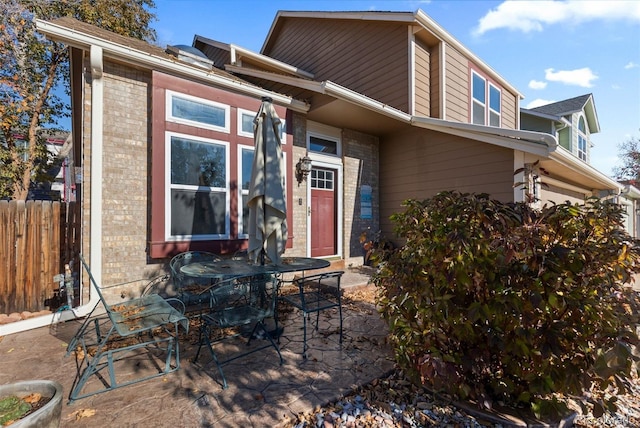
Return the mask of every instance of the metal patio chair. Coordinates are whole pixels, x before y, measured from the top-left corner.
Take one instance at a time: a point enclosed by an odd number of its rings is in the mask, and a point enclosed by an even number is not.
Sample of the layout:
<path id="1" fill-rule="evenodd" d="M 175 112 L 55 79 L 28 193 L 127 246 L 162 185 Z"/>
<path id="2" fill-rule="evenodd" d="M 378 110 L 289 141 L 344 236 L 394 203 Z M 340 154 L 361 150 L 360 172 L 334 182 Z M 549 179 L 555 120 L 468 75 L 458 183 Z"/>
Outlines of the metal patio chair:
<path id="1" fill-rule="evenodd" d="M 176 255 L 171 260 L 169 266 L 173 284 L 177 298 L 183 301 L 185 305 L 191 309 L 192 307 L 211 308 L 211 286 L 215 284 L 212 279 L 203 278 L 189 277 L 181 272 L 181 268 L 186 265 L 191 263 L 207 261 L 218 261 L 222 259 L 219 256 L 211 252 L 199 251 L 187 251 Z"/>
<path id="2" fill-rule="evenodd" d="M 338 309 L 340 323 L 339 326 L 339 340 L 342 344 L 343 336 L 343 325 L 340 282 L 344 271 L 334 271 L 321 273 L 294 279 L 293 282 L 297 289 L 297 293 L 288 294 L 284 294 L 279 297 L 280 300 L 287 302 L 302 312 L 303 324 L 303 358 L 307 359 L 307 320 L 312 313 L 316 313 L 315 329 L 318 330 L 320 312 L 334 308 Z"/>
<path id="3" fill-rule="evenodd" d="M 179 301 L 174 301 L 182 310 L 177 309 L 158 294 L 150 294 L 146 296 L 109 305 L 104 297 L 84 258 L 79 257 L 88 275 L 94 291 L 98 294 L 100 303 L 104 306 L 105 313 L 96 315 L 95 311 L 100 305 L 96 305 L 67 346 L 67 354 L 76 353 L 78 373 L 69 397 L 70 402 L 78 399 L 143 381 L 173 372 L 180 367 L 179 341 L 178 337 L 180 325 L 187 331 L 189 326 L 188 320 L 184 315 L 184 308 Z M 101 383 L 100 387 L 83 392 L 87 383 L 95 375 Z M 163 366 L 158 364 L 155 358 L 149 356 L 159 352 L 166 354 Z M 133 371 L 122 364 L 126 360 L 137 361 L 137 369 Z M 143 370 L 141 365 L 143 361 L 148 361 L 148 370 Z M 151 358 L 140 359 L 140 355 Z"/>
<path id="4" fill-rule="evenodd" d="M 201 316 L 202 321 L 199 338 L 199 346 L 193 362 L 197 362 L 201 350 L 203 346 L 207 347 L 221 375 L 224 389 L 228 387 L 227 381 L 223 371 L 222 366 L 234 360 L 272 346 L 277 352 L 281 365 L 283 360 L 279 347 L 267 330 L 264 321 L 268 318 L 274 317 L 277 294 L 277 280 L 274 276 L 266 274 L 233 277 L 219 282 L 211 289 L 213 306 L 210 312 Z M 230 335 L 228 329 L 241 328 L 245 326 L 252 328 L 246 343 L 248 348 L 245 352 L 236 353 L 222 360 L 218 358 L 218 353 L 214 350 L 214 346 L 228 339 L 242 334 L 234 330 Z M 251 340 L 258 339 L 265 339 L 267 343 L 250 349 Z"/>

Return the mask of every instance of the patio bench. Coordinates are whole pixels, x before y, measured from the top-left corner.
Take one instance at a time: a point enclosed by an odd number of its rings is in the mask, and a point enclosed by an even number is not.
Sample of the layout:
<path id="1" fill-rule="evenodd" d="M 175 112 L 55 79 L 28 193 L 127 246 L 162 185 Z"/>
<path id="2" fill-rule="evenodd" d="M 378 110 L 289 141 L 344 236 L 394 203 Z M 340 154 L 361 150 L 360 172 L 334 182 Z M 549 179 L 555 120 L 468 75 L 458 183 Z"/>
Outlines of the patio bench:
<path id="1" fill-rule="evenodd" d="M 76 353 L 78 375 L 70 393 L 69 402 L 103 392 L 140 382 L 175 371 L 180 367 L 178 333 L 181 325 L 188 332 L 189 323 L 184 314 L 184 305 L 177 299 L 165 299 L 156 294 L 152 294 L 115 304 L 109 304 L 103 295 L 84 258 L 80 255 L 80 259 L 99 298 L 99 302 L 85 320 L 67 347 L 67 356 Z M 144 359 L 135 359 L 136 367 L 127 372 L 123 362 L 141 354 L 146 355 L 149 363 L 145 368 Z M 90 378 L 95 375 L 100 381 L 100 387 L 83 392 Z M 153 353 L 166 354 L 163 365 L 159 365 Z M 94 314 L 101 303 L 106 312 L 99 314 Z M 117 369 L 122 376 L 116 376 Z"/>

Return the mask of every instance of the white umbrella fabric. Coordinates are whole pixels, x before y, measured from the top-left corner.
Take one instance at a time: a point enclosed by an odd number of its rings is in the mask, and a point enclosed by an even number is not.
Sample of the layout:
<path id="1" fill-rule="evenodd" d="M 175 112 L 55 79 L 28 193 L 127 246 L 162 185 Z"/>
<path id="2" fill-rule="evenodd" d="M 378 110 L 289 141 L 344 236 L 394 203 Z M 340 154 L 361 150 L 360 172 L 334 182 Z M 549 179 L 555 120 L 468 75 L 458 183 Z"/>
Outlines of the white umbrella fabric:
<path id="1" fill-rule="evenodd" d="M 274 108 L 271 99 L 263 96 L 261 106 L 254 120 L 254 139 L 255 147 L 251 178 L 249 189 L 249 259 L 255 263 L 264 264 L 265 254 L 273 264 L 280 264 L 281 256 L 284 252 L 288 234 L 286 218 L 286 193 L 284 181 L 285 173 L 283 167 L 280 128 L 281 121 Z"/>

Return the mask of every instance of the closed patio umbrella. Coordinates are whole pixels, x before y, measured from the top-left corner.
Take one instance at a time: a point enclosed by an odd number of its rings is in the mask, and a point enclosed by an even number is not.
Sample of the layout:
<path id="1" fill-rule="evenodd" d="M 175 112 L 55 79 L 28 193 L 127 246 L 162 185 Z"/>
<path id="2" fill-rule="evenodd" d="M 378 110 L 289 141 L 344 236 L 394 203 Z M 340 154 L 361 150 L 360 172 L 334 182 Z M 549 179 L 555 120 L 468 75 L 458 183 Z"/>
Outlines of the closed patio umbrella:
<path id="1" fill-rule="evenodd" d="M 254 120 L 254 139 L 255 147 L 249 191 L 249 257 L 253 262 L 264 264 L 265 254 L 273 264 L 280 264 L 280 257 L 285 249 L 287 237 L 286 208 L 286 197 L 284 180 L 285 174 L 283 168 L 280 129 L 281 122 L 273 106 L 271 98 L 263 97 L 261 106 Z"/>

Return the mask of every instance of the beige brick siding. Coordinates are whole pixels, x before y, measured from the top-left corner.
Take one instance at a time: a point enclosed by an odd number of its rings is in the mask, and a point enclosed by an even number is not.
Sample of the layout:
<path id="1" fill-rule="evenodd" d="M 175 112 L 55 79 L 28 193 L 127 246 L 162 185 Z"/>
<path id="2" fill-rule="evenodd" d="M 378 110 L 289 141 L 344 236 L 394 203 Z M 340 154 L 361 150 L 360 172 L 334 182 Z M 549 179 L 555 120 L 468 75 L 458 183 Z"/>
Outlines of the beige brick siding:
<path id="1" fill-rule="evenodd" d="M 379 185 L 379 145 L 378 138 L 354 131 L 344 130 L 342 134 L 343 154 L 343 189 L 344 193 L 343 216 L 343 247 L 345 264 L 361 265 L 363 261 L 362 247 L 359 241 L 360 235 L 366 230 L 371 237 L 379 228 L 379 197 L 378 193 Z M 363 185 L 369 185 L 372 189 L 372 219 L 362 219 L 360 213 L 361 190 Z"/>
<path id="2" fill-rule="evenodd" d="M 104 152 L 109 154 L 103 158 L 102 277 L 102 286 L 123 285 L 104 290 L 108 299 L 118 300 L 123 292 L 126 297 L 138 295 L 148 280 L 165 268 L 163 262 L 147 266 L 146 244 L 148 231 L 149 157 L 149 124 L 148 119 L 150 102 L 149 95 L 150 73 L 107 62 L 104 69 L 103 142 Z M 90 232 L 89 185 L 91 177 L 90 165 L 91 145 L 90 113 L 91 95 L 90 82 L 85 87 L 85 108 L 83 169 L 84 181 L 87 185 L 83 187 L 83 206 L 84 210 L 83 227 L 83 248 L 89 249 Z"/>

